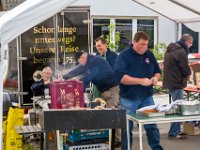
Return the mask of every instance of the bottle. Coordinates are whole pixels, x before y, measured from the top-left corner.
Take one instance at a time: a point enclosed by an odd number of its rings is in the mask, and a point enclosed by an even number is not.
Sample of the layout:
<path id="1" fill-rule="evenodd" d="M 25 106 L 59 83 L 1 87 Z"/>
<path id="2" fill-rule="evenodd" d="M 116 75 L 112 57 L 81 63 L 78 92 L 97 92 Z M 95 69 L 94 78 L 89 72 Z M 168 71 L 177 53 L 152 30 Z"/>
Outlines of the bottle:
<path id="1" fill-rule="evenodd" d="M 45 88 L 44 93 L 45 98 L 49 98 L 49 88 Z"/>

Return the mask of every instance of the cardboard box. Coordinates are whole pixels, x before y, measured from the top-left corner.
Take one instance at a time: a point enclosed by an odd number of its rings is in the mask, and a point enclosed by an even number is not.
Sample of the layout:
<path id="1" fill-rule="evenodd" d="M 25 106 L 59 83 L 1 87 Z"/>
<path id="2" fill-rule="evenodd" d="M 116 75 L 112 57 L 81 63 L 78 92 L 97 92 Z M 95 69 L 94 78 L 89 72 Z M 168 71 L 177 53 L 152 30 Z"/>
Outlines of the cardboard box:
<path id="1" fill-rule="evenodd" d="M 187 134 L 188 135 L 200 135 L 200 128 L 194 126 L 193 124 L 189 123 L 183 123 L 183 132 Z"/>
<path id="2" fill-rule="evenodd" d="M 197 87 L 198 86 L 200 86 L 200 72 L 196 72 L 195 75 L 195 79 Z"/>
<path id="3" fill-rule="evenodd" d="M 196 77 L 196 73 L 200 72 L 200 62 L 198 61 L 196 62 L 194 62 L 190 64 L 190 66 L 192 70 L 193 74 L 194 84 L 197 85 L 197 81 L 195 75 Z"/>

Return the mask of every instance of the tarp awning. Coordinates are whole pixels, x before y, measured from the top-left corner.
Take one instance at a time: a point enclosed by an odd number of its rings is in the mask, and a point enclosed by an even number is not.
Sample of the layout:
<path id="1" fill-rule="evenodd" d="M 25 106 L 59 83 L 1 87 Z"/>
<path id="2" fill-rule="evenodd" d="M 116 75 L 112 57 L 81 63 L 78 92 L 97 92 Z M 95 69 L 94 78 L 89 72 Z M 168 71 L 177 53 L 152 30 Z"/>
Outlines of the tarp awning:
<path id="1" fill-rule="evenodd" d="M 0 38 L 1 42 L 5 43 L 9 42 L 18 36 L 32 27 L 47 19 L 68 6 L 78 0 L 28 0 L 23 3 L 0 17 Z M 199 24 L 200 20 L 200 15 L 197 13 L 200 12 L 200 1 L 194 0 L 132 0 L 157 12 L 162 15 L 178 23 L 183 23 L 189 27 L 193 30 L 199 32 L 200 30 Z"/>
<path id="2" fill-rule="evenodd" d="M 71 4 L 78 0 L 27 0 L 18 6 L 8 12 L 4 14 L 0 17 L 0 39 L 1 43 L 7 44 L 18 36 L 26 31 L 32 27 L 36 25 L 49 18 L 60 11 L 64 9 Z"/>
<path id="3" fill-rule="evenodd" d="M 200 32 L 200 28 L 199 24 L 200 20 L 200 1 L 194 0 L 132 0 L 156 12 L 176 22 L 177 23 L 183 23 L 187 26 L 193 30 L 197 32 Z"/>
<path id="4" fill-rule="evenodd" d="M 2 123 L 3 97 L 3 75 L 6 64 L 4 60 L 4 51 L 5 45 L 29 29 L 47 19 L 64 9 L 70 5 L 77 0 L 27 0 L 21 4 L 8 12 L 7 12 L 0 17 L 0 41 L 1 45 L 0 66 L 0 118 L 0 126 L 2 127 Z M 2 134 L 0 134 L 0 141 L 2 141 Z M 0 133 L 2 133 L 2 129 L 1 127 L 0 129 Z M 0 146 L 0 150 L 2 149 L 1 142 Z"/>
<path id="5" fill-rule="evenodd" d="M 200 1 L 198 0 L 170 0 L 175 3 L 176 3 L 181 6 L 186 8 L 198 14 L 200 14 Z"/>

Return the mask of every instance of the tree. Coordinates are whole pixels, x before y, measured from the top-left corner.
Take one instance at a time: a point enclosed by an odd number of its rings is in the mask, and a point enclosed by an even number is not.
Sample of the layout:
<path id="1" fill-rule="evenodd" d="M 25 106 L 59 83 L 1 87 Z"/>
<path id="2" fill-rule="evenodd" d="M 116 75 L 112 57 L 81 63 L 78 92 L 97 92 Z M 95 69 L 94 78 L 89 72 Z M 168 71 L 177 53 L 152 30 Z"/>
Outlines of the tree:
<path id="1" fill-rule="evenodd" d="M 119 48 L 120 38 L 120 32 L 115 30 L 115 24 L 111 23 L 110 24 L 108 27 L 109 31 L 109 35 L 102 35 L 101 37 L 105 38 L 107 43 L 108 47 L 109 48 L 113 50 L 117 50 Z"/>

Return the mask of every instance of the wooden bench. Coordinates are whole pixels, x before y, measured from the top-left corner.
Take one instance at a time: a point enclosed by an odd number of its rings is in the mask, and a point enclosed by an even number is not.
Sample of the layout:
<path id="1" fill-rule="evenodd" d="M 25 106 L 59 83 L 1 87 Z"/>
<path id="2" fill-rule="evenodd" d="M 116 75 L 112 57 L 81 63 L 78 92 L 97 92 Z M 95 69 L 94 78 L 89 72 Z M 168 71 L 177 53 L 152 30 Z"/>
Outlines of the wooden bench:
<path id="1" fill-rule="evenodd" d="M 40 125 L 30 125 L 28 126 L 15 126 L 15 128 L 18 134 L 22 135 L 27 134 L 37 133 L 41 133 L 44 131 L 38 126 Z"/>
<path id="2" fill-rule="evenodd" d="M 30 125 L 28 126 L 15 126 L 15 130 L 16 130 L 18 134 L 23 135 L 27 134 L 40 133 L 41 136 L 40 141 L 40 150 L 43 150 L 43 145 L 44 141 L 43 143 L 44 140 L 43 135 L 44 137 L 43 132 L 43 131 L 39 125 Z"/>
<path id="3" fill-rule="evenodd" d="M 184 88 L 184 90 L 187 94 L 187 99 L 189 102 L 189 98 L 193 98 L 191 99 L 193 100 L 197 99 L 200 100 L 200 90 L 194 89 L 192 89 L 188 87 Z"/>

